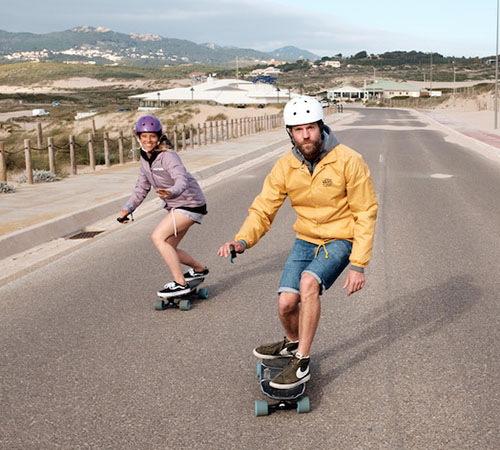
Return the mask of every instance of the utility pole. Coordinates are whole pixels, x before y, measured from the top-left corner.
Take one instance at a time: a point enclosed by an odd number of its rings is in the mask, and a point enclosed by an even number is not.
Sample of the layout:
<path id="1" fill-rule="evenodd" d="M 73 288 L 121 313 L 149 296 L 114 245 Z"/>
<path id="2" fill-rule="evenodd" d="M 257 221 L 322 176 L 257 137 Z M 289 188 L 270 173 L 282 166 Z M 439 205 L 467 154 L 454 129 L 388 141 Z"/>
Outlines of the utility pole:
<path id="1" fill-rule="evenodd" d="M 495 104 L 494 125 L 494 129 L 498 129 L 498 58 L 498 52 L 499 30 L 499 0 L 497 0 L 497 18 L 496 41 L 496 47 L 495 70 Z"/>
<path id="2" fill-rule="evenodd" d="M 456 97 L 456 70 L 455 61 L 453 61 L 453 94 L 454 100 Z"/>
<path id="3" fill-rule="evenodd" d="M 432 110 L 432 80 L 433 72 L 432 57 L 432 53 L 431 51 L 430 58 L 430 107 Z"/>

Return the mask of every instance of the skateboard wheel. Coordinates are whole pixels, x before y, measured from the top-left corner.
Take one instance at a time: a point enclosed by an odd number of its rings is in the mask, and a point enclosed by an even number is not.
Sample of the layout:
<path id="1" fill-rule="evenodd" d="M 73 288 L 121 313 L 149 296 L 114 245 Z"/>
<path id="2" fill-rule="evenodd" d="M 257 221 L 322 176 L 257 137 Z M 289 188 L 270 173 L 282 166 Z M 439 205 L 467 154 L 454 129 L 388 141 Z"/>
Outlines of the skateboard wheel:
<path id="1" fill-rule="evenodd" d="M 159 311 L 163 311 L 165 308 L 165 304 L 163 300 L 159 300 L 157 301 L 156 301 L 154 306 L 155 310 Z"/>
<path id="2" fill-rule="evenodd" d="M 262 372 L 262 363 L 260 362 L 258 362 L 256 367 L 257 377 L 261 378 L 260 377 Z"/>
<path id="3" fill-rule="evenodd" d="M 307 396 L 302 398 L 297 401 L 297 413 L 301 414 L 302 413 L 306 413 L 310 412 L 310 405 L 309 396 L 308 398 Z"/>
<path id="4" fill-rule="evenodd" d="M 199 299 L 207 299 L 208 297 L 208 289 L 206 288 L 201 288 L 199 289 L 197 294 Z"/>
<path id="5" fill-rule="evenodd" d="M 258 400 L 256 401 L 255 402 L 255 415 L 258 416 L 265 416 L 269 415 L 269 410 L 267 401 L 263 400 Z"/>
<path id="6" fill-rule="evenodd" d="M 189 311 L 191 308 L 191 304 L 189 300 L 181 300 L 179 303 L 179 308 L 184 311 Z"/>

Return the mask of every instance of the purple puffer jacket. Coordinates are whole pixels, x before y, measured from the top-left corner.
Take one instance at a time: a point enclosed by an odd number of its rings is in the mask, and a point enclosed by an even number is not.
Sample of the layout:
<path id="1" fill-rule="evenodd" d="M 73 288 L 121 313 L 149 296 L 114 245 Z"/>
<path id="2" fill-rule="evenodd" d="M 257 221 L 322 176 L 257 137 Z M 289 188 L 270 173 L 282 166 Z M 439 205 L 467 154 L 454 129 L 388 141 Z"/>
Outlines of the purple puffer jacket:
<path id="1" fill-rule="evenodd" d="M 140 162 L 139 176 L 133 192 L 127 202 L 126 207 L 131 213 L 139 206 L 146 197 L 152 187 L 154 190 L 161 189 L 166 189 L 172 193 L 168 198 L 164 200 L 164 208 L 170 209 L 183 206 L 192 207 L 203 206 L 206 202 L 204 195 L 197 181 L 186 169 L 177 153 L 170 151 L 161 151 L 151 164 L 141 155 Z"/>

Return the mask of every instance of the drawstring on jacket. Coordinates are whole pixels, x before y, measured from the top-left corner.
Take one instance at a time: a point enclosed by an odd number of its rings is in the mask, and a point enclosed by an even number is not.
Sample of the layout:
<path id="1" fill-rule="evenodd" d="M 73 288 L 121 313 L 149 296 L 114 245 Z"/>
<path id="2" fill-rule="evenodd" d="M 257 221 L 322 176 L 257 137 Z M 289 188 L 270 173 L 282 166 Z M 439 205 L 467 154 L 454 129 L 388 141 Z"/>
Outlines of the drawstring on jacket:
<path id="1" fill-rule="evenodd" d="M 174 213 L 176 208 L 175 207 L 171 209 L 171 211 L 174 227 L 174 236 L 177 237 L 177 231 L 176 224 L 175 215 Z"/>
<path id="2" fill-rule="evenodd" d="M 321 247 L 323 247 L 325 251 L 325 259 L 328 259 L 328 252 L 324 243 L 322 243 L 318 245 L 315 253 L 315 258 L 316 258 Z"/>

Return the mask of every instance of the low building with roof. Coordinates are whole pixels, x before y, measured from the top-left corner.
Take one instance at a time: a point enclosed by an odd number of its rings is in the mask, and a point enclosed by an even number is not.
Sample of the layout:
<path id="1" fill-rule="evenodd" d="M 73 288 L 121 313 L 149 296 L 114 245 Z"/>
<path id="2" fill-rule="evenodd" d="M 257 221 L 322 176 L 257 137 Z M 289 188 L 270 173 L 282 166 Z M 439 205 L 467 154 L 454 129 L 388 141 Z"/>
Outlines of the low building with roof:
<path id="1" fill-rule="evenodd" d="M 365 98 L 364 97 L 365 93 L 363 89 L 355 87 L 351 85 L 347 84 L 342 84 L 327 90 L 327 98 L 331 101 L 338 101 L 347 100 L 351 101 Z"/>
<path id="2" fill-rule="evenodd" d="M 142 110 L 154 109 L 164 107 L 174 102 L 187 102 L 192 101 L 214 103 L 225 105 L 235 105 L 239 106 L 254 105 L 264 106 L 268 104 L 283 103 L 296 96 L 287 89 L 277 87 L 268 83 L 254 83 L 250 81 L 235 79 L 225 79 L 219 80 L 209 77 L 205 83 L 197 84 L 190 87 L 178 88 L 157 91 L 131 96 L 129 98 L 139 100 L 139 109 Z"/>
<path id="3" fill-rule="evenodd" d="M 366 85 L 363 89 L 366 93 L 367 97 L 385 98 L 402 97 L 420 97 L 421 93 L 421 89 L 406 83 L 403 83 L 390 80 L 375 80 L 375 82 L 369 85 Z"/>

